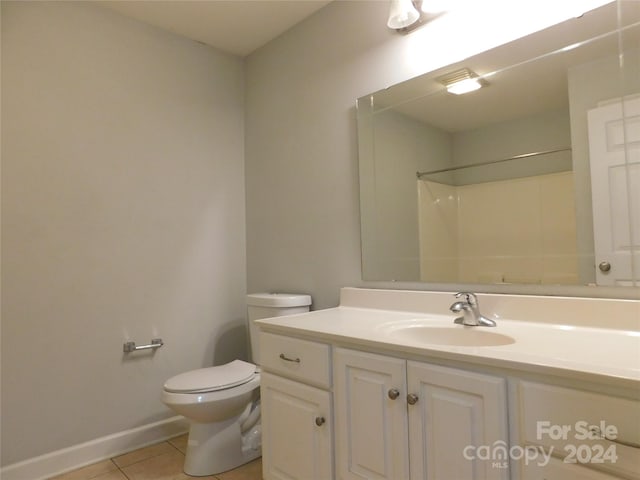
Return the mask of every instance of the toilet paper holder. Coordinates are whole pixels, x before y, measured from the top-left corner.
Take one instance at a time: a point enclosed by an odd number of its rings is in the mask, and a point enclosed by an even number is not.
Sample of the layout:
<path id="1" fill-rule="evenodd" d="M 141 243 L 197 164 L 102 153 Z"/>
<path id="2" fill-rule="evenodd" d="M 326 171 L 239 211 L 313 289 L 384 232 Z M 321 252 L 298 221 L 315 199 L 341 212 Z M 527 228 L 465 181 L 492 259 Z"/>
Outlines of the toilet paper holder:
<path id="1" fill-rule="evenodd" d="M 150 344 L 137 346 L 135 342 L 131 341 L 123 343 L 123 353 L 130 353 L 135 351 L 161 348 L 164 344 L 162 338 L 153 338 Z"/>

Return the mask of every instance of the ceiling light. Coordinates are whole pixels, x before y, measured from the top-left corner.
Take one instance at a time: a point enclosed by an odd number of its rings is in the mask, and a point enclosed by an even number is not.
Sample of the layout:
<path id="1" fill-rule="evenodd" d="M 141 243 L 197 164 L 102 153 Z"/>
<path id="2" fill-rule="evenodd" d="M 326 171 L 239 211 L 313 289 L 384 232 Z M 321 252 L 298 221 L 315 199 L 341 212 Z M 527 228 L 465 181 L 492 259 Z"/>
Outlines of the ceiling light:
<path id="1" fill-rule="evenodd" d="M 471 92 L 480 89 L 482 86 L 479 80 L 475 78 L 468 78 L 470 79 L 465 79 L 452 84 L 446 87 L 448 92 L 454 94 L 459 95 Z"/>
<path id="2" fill-rule="evenodd" d="M 474 91 L 488 85 L 488 82 L 480 77 L 474 72 L 467 68 L 463 68 L 437 78 L 436 80 L 445 86 L 448 92 L 453 94 L 460 95 Z"/>
<path id="3" fill-rule="evenodd" d="M 400 29 L 405 28 L 415 23 L 419 19 L 420 14 L 413 4 L 411 0 L 392 0 L 390 10 L 387 26 L 392 29 Z"/>

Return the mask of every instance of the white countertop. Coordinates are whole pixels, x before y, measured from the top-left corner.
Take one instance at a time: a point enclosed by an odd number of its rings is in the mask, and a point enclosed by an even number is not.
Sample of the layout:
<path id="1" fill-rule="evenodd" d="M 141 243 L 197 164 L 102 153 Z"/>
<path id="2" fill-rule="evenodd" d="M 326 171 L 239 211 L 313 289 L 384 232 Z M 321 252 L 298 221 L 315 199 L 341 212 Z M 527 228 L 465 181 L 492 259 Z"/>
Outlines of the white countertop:
<path id="1" fill-rule="evenodd" d="M 509 344 L 496 346 L 452 346 L 431 344 L 411 338 L 408 334 L 398 335 L 390 333 L 389 323 L 419 321 L 430 326 L 452 327 L 455 316 L 360 307 L 342 306 L 308 313 L 261 320 L 257 321 L 262 330 L 311 338 L 324 342 L 378 349 L 428 358 L 438 358 L 540 373 L 551 373 L 578 379 L 619 383 L 625 386 L 640 387 L 640 332 L 635 330 L 614 329 L 499 319 L 497 327 L 454 327 L 480 330 L 512 337 L 515 341 Z"/>

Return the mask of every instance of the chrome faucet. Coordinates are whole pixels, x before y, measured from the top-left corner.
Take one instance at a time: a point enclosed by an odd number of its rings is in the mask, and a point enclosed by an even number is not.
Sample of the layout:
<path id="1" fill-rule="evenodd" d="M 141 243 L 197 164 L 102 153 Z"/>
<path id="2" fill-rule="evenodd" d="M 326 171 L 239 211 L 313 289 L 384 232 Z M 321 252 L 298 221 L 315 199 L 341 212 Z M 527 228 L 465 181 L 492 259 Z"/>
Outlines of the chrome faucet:
<path id="1" fill-rule="evenodd" d="M 460 300 L 454 303 L 450 306 L 450 310 L 455 313 L 463 312 L 463 316 L 455 319 L 453 323 L 469 326 L 482 326 L 495 327 L 497 323 L 493 320 L 485 317 L 480 313 L 478 301 L 476 295 L 470 292 L 460 292 L 454 295 L 457 298 L 464 297 L 464 300 Z"/>

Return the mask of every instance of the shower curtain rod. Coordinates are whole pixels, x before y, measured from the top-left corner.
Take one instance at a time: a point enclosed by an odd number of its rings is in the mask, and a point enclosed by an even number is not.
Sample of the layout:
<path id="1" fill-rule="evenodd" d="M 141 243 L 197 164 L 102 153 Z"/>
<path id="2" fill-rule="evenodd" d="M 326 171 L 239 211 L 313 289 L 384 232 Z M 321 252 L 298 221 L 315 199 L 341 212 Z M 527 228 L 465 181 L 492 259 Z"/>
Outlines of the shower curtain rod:
<path id="1" fill-rule="evenodd" d="M 463 169 L 473 167 L 483 166 L 521 159 L 543 155 L 567 151 L 572 151 L 571 147 L 564 147 L 558 149 L 528 153 L 514 156 L 498 160 L 477 163 L 475 164 L 469 164 L 430 171 L 416 172 L 416 176 L 419 180 L 423 176 L 430 175 Z"/>

